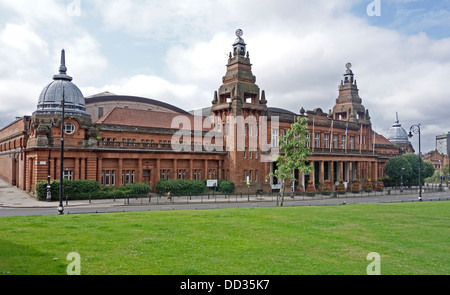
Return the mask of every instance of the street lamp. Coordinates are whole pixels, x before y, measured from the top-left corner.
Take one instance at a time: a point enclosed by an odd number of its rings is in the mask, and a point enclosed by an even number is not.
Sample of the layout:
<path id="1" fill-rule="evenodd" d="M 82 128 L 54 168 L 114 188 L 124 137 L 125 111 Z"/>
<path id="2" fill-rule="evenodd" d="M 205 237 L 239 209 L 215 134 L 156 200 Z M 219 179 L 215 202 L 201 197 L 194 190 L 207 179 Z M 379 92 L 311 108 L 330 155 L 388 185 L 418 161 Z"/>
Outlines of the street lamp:
<path id="1" fill-rule="evenodd" d="M 403 192 L 403 173 L 405 169 L 405 167 L 402 167 L 400 171 L 401 173 L 401 177 L 400 188 L 400 192 Z"/>
<path id="2" fill-rule="evenodd" d="M 420 123 L 416 125 L 412 125 L 410 128 L 410 131 L 408 135 L 409 139 L 413 137 L 413 133 L 416 134 L 418 134 L 419 138 L 418 140 L 419 142 L 419 172 L 418 176 L 419 182 L 419 201 L 422 201 L 422 191 L 421 172 L 421 129 L 420 127 L 421 125 Z"/>
<path id="3" fill-rule="evenodd" d="M 46 201 L 49 202 L 51 201 L 51 188 L 50 181 L 51 175 L 50 177 L 51 171 L 50 164 L 51 156 L 51 152 L 50 139 L 51 129 L 54 127 L 53 120 L 54 119 L 50 118 L 49 130 L 48 145 L 48 174 L 47 181 L 48 179 L 47 186 L 47 190 Z"/>
<path id="4" fill-rule="evenodd" d="M 62 200 L 63 190 L 63 170 L 64 150 L 64 135 L 65 129 L 64 125 L 65 107 L 65 102 L 64 89 L 63 87 L 62 96 L 62 108 L 61 129 L 61 149 L 60 154 L 61 152 L 60 161 L 60 179 L 59 200 L 59 205 L 57 209 L 58 210 L 58 214 L 60 215 L 64 214 L 64 209 Z"/>

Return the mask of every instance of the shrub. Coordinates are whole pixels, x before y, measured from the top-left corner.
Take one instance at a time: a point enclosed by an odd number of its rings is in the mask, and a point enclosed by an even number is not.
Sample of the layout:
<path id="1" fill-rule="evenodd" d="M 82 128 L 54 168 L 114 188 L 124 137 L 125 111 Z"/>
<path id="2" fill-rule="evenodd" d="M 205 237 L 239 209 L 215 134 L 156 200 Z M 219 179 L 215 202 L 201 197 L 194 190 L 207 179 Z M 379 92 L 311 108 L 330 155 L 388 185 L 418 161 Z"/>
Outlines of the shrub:
<path id="1" fill-rule="evenodd" d="M 157 182 L 156 189 L 157 193 L 161 194 L 165 194 L 170 191 L 174 195 L 200 194 L 205 190 L 205 186 L 203 182 L 198 180 L 187 180 L 177 179 L 175 180 L 161 180 Z"/>
<path id="2" fill-rule="evenodd" d="M 325 180 L 323 185 L 322 187 L 322 191 L 325 192 L 330 192 L 331 190 L 331 184 L 330 180 Z"/>
<path id="3" fill-rule="evenodd" d="M 360 188 L 360 185 L 358 181 L 356 180 L 354 180 L 351 186 L 351 188 L 352 192 L 356 193 L 359 192 Z"/>
<path id="4" fill-rule="evenodd" d="M 314 183 L 311 179 L 310 181 L 309 179 L 307 187 L 307 192 L 314 192 L 316 191 Z"/>
<path id="5" fill-rule="evenodd" d="M 341 179 L 336 187 L 336 191 L 337 191 L 341 193 L 345 193 L 345 188 L 344 181 Z"/>
<path id="6" fill-rule="evenodd" d="M 217 188 L 217 191 L 220 192 L 224 193 L 229 194 L 233 193 L 235 188 L 235 184 L 231 181 L 225 180 L 219 180 Z"/>
<path id="7" fill-rule="evenodd" d="M 141 195 L 145 195 L 151 190 L 151 186 L 149 184 L 145 183 L 133 183 L 126 186 L 127 190 L 129 193 L 130 194 Z"/>
<path id="8" fill-rule="evenodd" d="M 68 196 L 72 199 L 78 199 L 80 195 L 87 193 L 91 193 L 96 192 L 101 190 L 99 183 L 95 181 L 89 180 L 77 180 L 71 181 L 64 178 L 64 193 L 63 198 L 65 199 L 66 196 Z M 47 188 L 47 181 L 39 181 L 36 185 L 36 192 L 38 200 L 46 200 Z M 59 192 L 60 180 L 54 180 L 50 182 L 51 190 L 52 200 L 59 200 Z"/>

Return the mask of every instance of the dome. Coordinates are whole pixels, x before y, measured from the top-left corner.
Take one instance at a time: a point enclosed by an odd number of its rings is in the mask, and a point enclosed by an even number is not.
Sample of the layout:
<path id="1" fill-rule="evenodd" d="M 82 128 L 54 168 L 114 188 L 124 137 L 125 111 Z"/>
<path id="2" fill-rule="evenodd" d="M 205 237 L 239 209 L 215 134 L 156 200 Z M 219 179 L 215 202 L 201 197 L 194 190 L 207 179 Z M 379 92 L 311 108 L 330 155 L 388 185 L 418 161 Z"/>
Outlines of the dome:
<path id="1" fill-rule="evenodd" d="M 402 126 L 400 125 L 398 119 L 397 120 L 392 126 L 389 131 L 387 135 L 387 138 L 390 142 L 395 143 L 408 143 L 409 141 L 408 135 L 404 128 L 400 127 Z"/>
<path id="2" fill-rule="evenodd" d="M 61 65 L 59 70 L 59 74 L 53 76 L 53 81 L 46 86 L 42 91 L 39 97 L 39 103 L 38 101 L 37 110 L 33 113 L 40 114 L 53 114 L 62 112 L 61 107 L 63 96 L 64 94 L 65 109 L 65 113 L 69 115 L 76 115 L 89 116 L 86 112 L 85 98 L 79 88 L 71 82 L 73 78 L 66 74 L 65 59 L 65 53 L 62 49 L 61 58 Z"/>

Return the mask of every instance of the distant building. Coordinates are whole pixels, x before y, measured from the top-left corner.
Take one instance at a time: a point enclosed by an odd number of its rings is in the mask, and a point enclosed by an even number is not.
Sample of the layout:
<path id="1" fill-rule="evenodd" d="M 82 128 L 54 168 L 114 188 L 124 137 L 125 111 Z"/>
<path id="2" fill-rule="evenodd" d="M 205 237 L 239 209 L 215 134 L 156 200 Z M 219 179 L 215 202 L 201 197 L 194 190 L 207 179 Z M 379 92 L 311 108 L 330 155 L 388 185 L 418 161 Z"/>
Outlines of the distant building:
<path id="1" fill-rule="evenodd" d="M 449 156 L 450 138 L 450 131 L 449 133 L 442 135 L 440 135 L 436 136 L 436 147 L 434 151 L 431 151 L 423 155 L 423 159 L 432 163 L 433 166 L 436 171 L 440 170 L 446 165 L 450 164 Z"/>
<path id="2" fill-rule="evenodd" d="M 387 137 L 388 141 L 390 142 L 399 148 L 401 154 L 408 153 L 414 153 L 414 150 L 412 145 L 409 140 L 408 135 L 406 131 L 401 125 L 398 118 L 398 112 L 396 115 L 396 120 L 388 132 Z"/>
<path id="3" fill-rule="evenodd" d="M 234 181 L 237 191 L 247 192 L 249 181 L 251 191 L 258 189 L 268 191 L 279 188 L 278 179 L 265 177 L 277 167 L 270 153 L 278 147 L 279 139 L 298 117 L 307 117 L 312 154 L 308 160 L 315 171 L 308 176 L 293 170 L 298 181 L 291 187 L 297 191 L 304 191 L 308 180 L 313 180 L 318 186 L 328 179 L 334 184 L 337 180 L 365 182 L 368 178 L 375 180 L 384 176 L 384 168 L 387 161 L 403 152 L 398 141 L 394 143 L 373 131 L 369 112 L 363 105 L 350 63 L 346 64 L 346 69 L 334 107 L 326 114 L 319 108 L 297 112 L 268 106 L 265 91 L 260 89 L 253 74 L 248 51 L 240 31 L 229 55 L 225 75 L 218 90 L 214 92 L 213 100 L 203 116 L 194 116 L 175 106 L 160 101 L 144 98 L 106 93 L 86 98 L 67 74 L 64 51 L 62 51 L 59 72 L 43 90 L 39 98 L 36 111 L 30 116 L 24 116 L 0 130 L 0 176 L 25 191 L 34 192 L 38 180 L 59 179 L 61 137 L 64 124 L 64 177 L 71 180 L 82 179 L 96 180 L 103 186 L 117 186 L 137 182 L 151 183 L 153 190 L 160 179 L 224 179 Z M 205 123 L 206 115 L 213 115 L 213 124 Z M 63 97 L 66 117 L 61 119 Z M 240 118 L 244 124 L 233 124 Z M 207 135 L 212 135 L 212 141 L 206 141 Z"/>
<path id="4" fill-rule="evenodd" d="M 438 153 L 446 155 L 449 157 L 450 157 L 450 132 L 449 132 L 446 134 L 436 136 L 436 149 Z"/>

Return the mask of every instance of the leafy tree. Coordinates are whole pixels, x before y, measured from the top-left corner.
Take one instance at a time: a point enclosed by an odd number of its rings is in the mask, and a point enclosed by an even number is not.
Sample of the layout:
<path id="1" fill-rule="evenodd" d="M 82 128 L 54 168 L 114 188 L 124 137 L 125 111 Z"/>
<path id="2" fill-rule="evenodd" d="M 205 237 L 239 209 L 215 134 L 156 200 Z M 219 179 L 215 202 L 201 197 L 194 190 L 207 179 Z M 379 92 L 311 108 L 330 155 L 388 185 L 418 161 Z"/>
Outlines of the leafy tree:
<path id="1" fill-rule="evenodd" d="M 443 165 L 442 169 L 436 169 L 433 175 L 425 180 L 426 182 L 439 183 L 441 182 L 440 177 L 442 175 L 444 177 L 443 182 L 446 183 L 449 181 L 449 177 L 448 179 L 449 173 L 449 164 L 444 164 L 446 165 Z"/>
<path id="2" fill-rule="evenodd" d="M 414 154 L 406 154 L 401 156 L 390 159 L 387 163 L 385 167 L 385 173 L 389 176 L 390 180 L 394 181 L 395 183 L 400 184 L 403 178 L 403 184 L 407 186 L 419 185 L 419 159 L 418 155 Z M 421 181 L 423 185 L 424 179 L 433 175 L 434 169 L 431 163 L 427 162 L 421 161 Z"/>
<path id="3" fill-rule="evenodd" d="M 297 121 L 292 124 L 290 129 L 286 130 L 286 134 L 281 136 L 279 139 L 280 153 L 276 161 L 277 168 L 268 176 L 274 176 L 281 181 L 281 194 L 277 198 L 277 207 L 281 198 L 280 206 L 283 206 L 286 183 L 290 183 L 290 181 L 296 181 L 293 171 L 298 170 L 303 173 L 307 174 L 311 173 L 312 168 L 308 163 L 308 157 L 311 153 L 310 148 L 306 146 L 306 143 L 310 141 L 308 130 L 308 119 L 305 117 L 297 117 Z"/>

